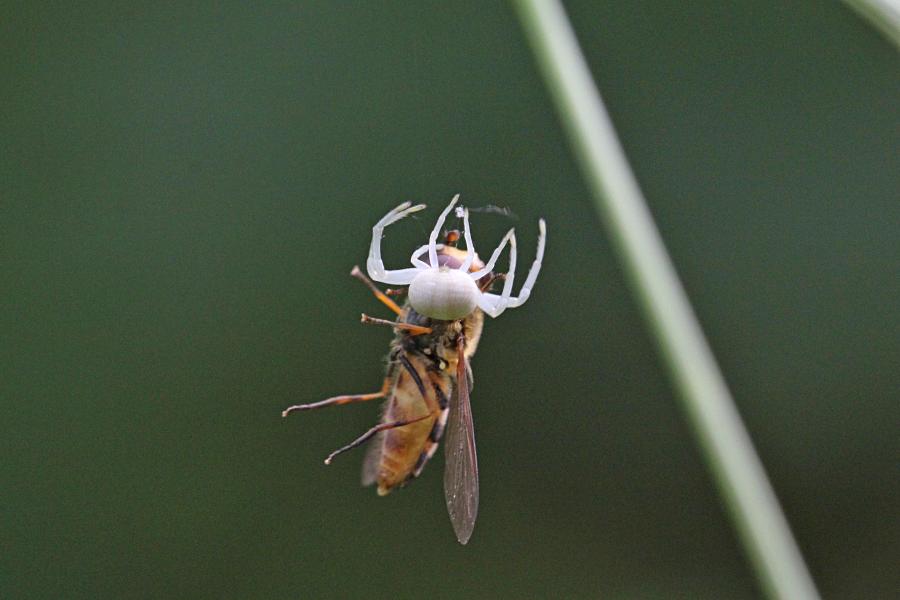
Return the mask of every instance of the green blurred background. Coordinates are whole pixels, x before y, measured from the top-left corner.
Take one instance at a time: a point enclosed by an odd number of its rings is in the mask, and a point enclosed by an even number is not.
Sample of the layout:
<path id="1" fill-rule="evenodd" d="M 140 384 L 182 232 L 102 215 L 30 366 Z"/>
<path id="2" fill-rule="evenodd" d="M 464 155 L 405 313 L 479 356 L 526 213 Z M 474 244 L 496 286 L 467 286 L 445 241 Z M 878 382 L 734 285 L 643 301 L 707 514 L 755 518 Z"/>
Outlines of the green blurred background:
<path id="1" fill-rule="evenodd" d="M 604 235 L 512 10 L 503 3 L 219 3 L 187 7 L 180 3 L 1 3 L 0 23 L 0 591 L 2 598 L 755 598 L 760 594 Z M 878 33 L 838 2 L 660 2 L 633 4 L 579 1 L 566 3 L 622 140 L 821 590 L 829 598 L 881 598 L 897 592 L 900 389 L 899 55 Z M 398 267 L 425 238 L 438 210 L 458 191 L 469 206 L 507 205 L 516 213 L 522 266 L 532 260 L 539 215 L 551 228 L 543 271 L 529 304 L 488 323 L 474 365 L 477 382 L 473 398 L 482 480 L 481 515 L 469 546 L 456 544 L 444 507 L 440 457 L 413 486 L 383 499 L 358 484 L 361 451 L 323 467 L 323 456 L 375 423 L 379 408 L 366 404 L 280 418 L 285 405 L 378 388 L 390 331 L 359 325 L 359 312 L 390 316 L 348 272 L 366 257 L 371 224 L 401 200 L 428 202 L 432 209 L 387 231 L 386 259 Z M 474 215 L 475 245 L 486 255 L 511 223 L 506 217 Z"/>

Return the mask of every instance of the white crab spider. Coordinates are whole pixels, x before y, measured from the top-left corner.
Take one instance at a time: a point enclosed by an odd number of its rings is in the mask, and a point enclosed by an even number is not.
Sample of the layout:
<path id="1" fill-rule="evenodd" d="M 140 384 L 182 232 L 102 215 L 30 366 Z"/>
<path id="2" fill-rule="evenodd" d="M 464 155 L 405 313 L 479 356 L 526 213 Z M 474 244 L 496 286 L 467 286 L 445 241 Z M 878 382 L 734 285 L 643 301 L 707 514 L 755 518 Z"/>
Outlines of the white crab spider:
<path id="1" fill-rule="evenodd" d="M 459 199 L 458 193 L 440 215 L 426 245 L 419 248 L 411 256 L 412 268 L 386 270 L 381 255 L 381 241 L 384 228 L 408 215 L 426 208 L 424 204 L 412 205 L 408 201 L 393 209 L 373 226 L 373 234 L 367 264 L 368 274 L 373 280 L 392 285 L 408 285 L 408 298 L 411 305 L 419 314 L 439 320 L 455 320 L 465 318 L 477 307 L 492 317 L 497 317 L 506 309 L 520 306 L 526 302 L 540 271 L 546 238 L 546 222 L 540 218 L 537 254 L 518 297 L 511 295 L 516 265 L 516 241 L 514 229 L 509 230 L 484 267 L 472 273 L 470 268 L 476 256 L 469 228 L 468 209 L 456 209 L 462 213 L 466 246 L 466 257 L 458 269 L 439 265 L 437 251 L 437 237 L 446 218 Z M 508 242 L 510 246 L 510 261 L 501 295 L 482 292 L 475 282 L 492 271 L 500 254 Z M 428 263 L 420 258 L 427 251 Z"/>

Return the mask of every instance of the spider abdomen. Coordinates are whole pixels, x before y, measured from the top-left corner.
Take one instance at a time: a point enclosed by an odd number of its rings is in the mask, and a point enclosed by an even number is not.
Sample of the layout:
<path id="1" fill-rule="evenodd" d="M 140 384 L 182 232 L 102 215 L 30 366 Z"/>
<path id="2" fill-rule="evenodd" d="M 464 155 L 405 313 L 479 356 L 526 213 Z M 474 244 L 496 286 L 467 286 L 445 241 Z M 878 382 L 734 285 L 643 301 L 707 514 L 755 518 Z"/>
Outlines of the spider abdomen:
<path id="1" fill-rule="evenodd" d="M 413 308 L 422 315 L 438 320 L 455 320 L 464 318 L 475 310 L 480 292 L 475 282 L 468 274 L 455 269 L 443 267 L 424 270 L 416 275 L 408 288 L 408 299 Z"/>

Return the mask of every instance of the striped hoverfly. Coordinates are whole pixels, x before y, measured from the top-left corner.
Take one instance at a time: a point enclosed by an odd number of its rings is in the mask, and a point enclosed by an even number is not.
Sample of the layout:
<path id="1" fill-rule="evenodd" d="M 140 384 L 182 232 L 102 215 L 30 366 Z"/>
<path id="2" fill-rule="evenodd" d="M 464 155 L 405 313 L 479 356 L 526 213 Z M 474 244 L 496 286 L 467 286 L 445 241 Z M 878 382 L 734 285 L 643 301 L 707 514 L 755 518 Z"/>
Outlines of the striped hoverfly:
<path id="1" fill-rule="evenodd" d="M 546 239 L 546 224 L 540 219 L 537 254 L 519 296 L 511 296 L 517 257 L 515 231 L 510 228 L 485 265 L 475 252 L 470 233 L 468 209 L 458 207 L 455 214 L 463 220 L 464 251 L 456 247 L 460 234 L 451 230 L 441 245 L 436 241 L 446 218 L 459 200 L 458 194 L 440 215 L 426 245 L 417 249 L 411 256 L 412 269 L 386 270 L 381 258 L 381 241 L 384 228 L 408 215 L 424 209 L 425 205 L 400 204 L 375 224 L 367 264 L 368 277 L 356 266 L 350 274 L 363 282 L 379 300 L 396 314 L 394 322 L 362 315 L 363 323 L 389 325 L 396 331 L 389 353 L 386 377 L 379 392 L 337 396 L 309 404 L 294 405 L 282 411 L 284 417 L 292 412 L 385 398 L 382 420 L 355 440 L 331 453 L 324 461 L 328 465 L 337 455 L 366 443 L 370 444 L 363 464 L 362 485 L 376 485 L 378 495 L 384 495 L 418 477 L 435 452 L 446 428 L 444 488 L 446 504 L 458 541 L 465 545 L 471 537 L 478 511 L 479 480 L 470 395 L 473 383 L 470 361 L 480 340 L 485 314 L 497 318 L 505 309 L 519 306 L 527 300 L 540 271 Z M 509 271 L 501 276 L 492 272 L 506 244 L 510 246 Z M 384 293 L 371 280 L 405 287 Z M 491 293 L 493 283 L 503 279 L 501 294 Z M 406 295 L 406 302 L 401 307 L 390 296 Z"/>

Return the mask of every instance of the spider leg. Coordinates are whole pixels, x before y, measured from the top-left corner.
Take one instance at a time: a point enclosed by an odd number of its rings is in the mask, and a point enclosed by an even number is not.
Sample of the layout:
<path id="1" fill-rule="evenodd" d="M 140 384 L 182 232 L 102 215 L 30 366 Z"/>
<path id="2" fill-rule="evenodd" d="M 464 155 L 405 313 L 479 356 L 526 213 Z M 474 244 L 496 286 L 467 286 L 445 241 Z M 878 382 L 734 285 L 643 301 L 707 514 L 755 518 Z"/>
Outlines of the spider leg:
<path id="1" fill-rule="evenodd" d="M 410 202 L 405 202 L 389 212 L 373 226 L 373 232 L 369 255 L 367 259 L 367 270 L 370 277 L 375 280 L 384 283 L 396 285 L 408 285 L 417 272 L 417 269 L 405 269 L 390 271 L 386 270 L 381 255 L 381 241 L 384 229 L 389 225 L 403 218 L 412 213 L 417 212 L 425 208 L 424 204 L 412 206 Z"/>
<path id="2" fill-rule="evenodd" d="M 466 245 L 466 256 L 459 270 L 465 273 L 469 271 L 475 256 L 475 251 L 473 242 L 471 236 L 469 220 L 469 212 L 467 208 L 463 210 L 464 232 L 464 237 Z"/>
<path id="3" fill-rule="evenodd" d="M 476 281 L 491 272 L 496 264 L 497 260 L 503 249 L 510 239 L 510 238 L 514 238 L 514 229 L 510 229 L 501 241 L 501 242 L 492 254 L 487 264 L 481 269 L 470 274 L 472 278 Z"/>
<path id="4" fill-rule="evenodd" d="M 538 246 L 536 256 L 525 282 L 517 297 L 509 299 L 508 308 L 513 308 L 523 305 L 528 298 L 540 271 L 545 248 L 546 236 L 546 225 L 544 219 L 539 219 L 539 231 Z"/>
<path id="5" fill-rule="evenodd" d="M 431 267 L 421 259 L 420 256 L 428 252 L 429 245 L 423 245 L 414 251 L 410 259 L 411 263 L 417 268 L 422 269 L 426 269 Z"/>
<path id="6" fill-rule="evenodd" d="M 481 309 L 492 317 L 495 318 L 501 314 L 507 307 L 509 300 L 510 302 L 517 261 L 517 246 L 514 232 L 511 230 L 509 235 L 510 249 L 510 255 L 509 270 L 506 275 L 501 295 L 486 293 L 481 294 L 478 304 Z"/>
<path id="7" fill-rule="evenodd" d="M 447 216 L 459 199 L 459 195 L 458 193 L 440 215 L 433 230 L 432 231 L 429 238 L 429 262 L 431 266 L 435 268 L 439 266 L 437 255 L 436 242 L 440 230 L 444 223 Z"/>
<path id="8" fill-rule="evenodd" d="M 484 293 L 479 300 L 479 307 L 485 312 L 493 317 L 499 316 L 506 308 L 513 308 L 523 305 L 529 296 L 540 270 L 546 242 L 546 224 L 542 218 L 539 222 L 539 235 L 537 253 L 525 282 L 517 297 L 507 296 L 507 286 L 504 285 L 503 294 L 499 296 L 495 294 Z M 514 252 L 511 252 L 511 270 L 514 263 Z"/>
<path id="9" fill-rule="evenodd" d="M 420 271 L 419 269 L 415 268 L 406 268 L 408 269 L 390 270 L 383 271 L 381 276 L 372 275 L 372 278 L 382 283 L 392 285 L 409 285 Z"/>

